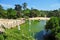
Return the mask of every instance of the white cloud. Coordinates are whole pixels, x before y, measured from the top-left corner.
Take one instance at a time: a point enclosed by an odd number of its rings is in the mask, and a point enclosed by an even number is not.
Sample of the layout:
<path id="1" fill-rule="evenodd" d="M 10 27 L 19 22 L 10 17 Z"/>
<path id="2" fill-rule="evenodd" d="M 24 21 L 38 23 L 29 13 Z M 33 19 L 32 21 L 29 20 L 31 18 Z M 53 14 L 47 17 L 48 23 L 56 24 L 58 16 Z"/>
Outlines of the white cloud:
<path id="1" fill-rule="evenodd" d="M 54 3 L 56 4 L 51 4 L 48 8 L 52 10 L 60 8 L 60 3 Z"/>
<path id="2" fill-rule="evenodd" d="M 52 7 L 58 7 L 56 8 L 60 7 L 60 3 L 56 3 L 49 6 Z"/>
<path id="3" fill-rule="evenodd" d="M 0 3 L 0 5 L 1 5 L 5 8 L 14 8 L 14 6 L 13 5 L 5 4 Z"/>

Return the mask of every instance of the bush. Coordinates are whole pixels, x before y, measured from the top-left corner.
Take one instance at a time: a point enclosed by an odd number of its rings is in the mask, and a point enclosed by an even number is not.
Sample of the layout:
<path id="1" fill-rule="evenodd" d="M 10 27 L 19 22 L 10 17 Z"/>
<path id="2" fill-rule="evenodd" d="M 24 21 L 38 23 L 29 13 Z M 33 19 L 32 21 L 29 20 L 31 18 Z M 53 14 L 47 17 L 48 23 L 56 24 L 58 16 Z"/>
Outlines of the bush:
<path id="1" fill-rule="evenodd" d="M 4 40 L 4 38 L 2 34 L 0 34 L 0 40 Z"/>

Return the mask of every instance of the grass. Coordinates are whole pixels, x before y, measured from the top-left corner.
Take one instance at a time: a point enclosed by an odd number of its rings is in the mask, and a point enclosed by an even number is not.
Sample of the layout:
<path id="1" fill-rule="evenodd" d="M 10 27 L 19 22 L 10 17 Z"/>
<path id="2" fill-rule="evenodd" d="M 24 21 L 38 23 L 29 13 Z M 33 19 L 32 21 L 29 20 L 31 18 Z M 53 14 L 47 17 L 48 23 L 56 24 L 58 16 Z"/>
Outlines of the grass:
<path id="1" fill-rule="evenodd" d="M 30 27 L 28 21 L 27 21 L 23 24 L 19 26 L 21 26 L 21 30 L 18 30 L 18 27 L 16 27 L 12 29 L 6 29 L 6 31 L 4 35 L 6 37 L 5 40 L 34 40 L 34 35 L 36 31 L 37 33 L 36 28 L 33 27 L 37 25 L 36 24 L 39 22 L 35 20 L 36 21 L 31 21 L 31 25 Z M 32 31 L 29 31 L 29 27 L 30 29 Z"/>

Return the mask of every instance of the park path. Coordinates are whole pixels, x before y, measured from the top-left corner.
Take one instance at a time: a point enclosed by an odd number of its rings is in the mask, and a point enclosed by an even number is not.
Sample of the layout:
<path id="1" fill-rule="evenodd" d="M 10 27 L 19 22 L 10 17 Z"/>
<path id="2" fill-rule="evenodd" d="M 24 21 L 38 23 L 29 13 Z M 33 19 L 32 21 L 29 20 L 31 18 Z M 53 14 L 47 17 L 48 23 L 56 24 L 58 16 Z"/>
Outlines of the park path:
<path id="1" fill-rule="evenodd" d="M 32 17 L 34 18 L 29 18 L 29 20 L 50 20 L 50 18 L 46 17 Z"/>
<path id="2" fill-rule="evenodd" d="M 30 18 L 27 19 L 31 20 L 50 20 L 50 18 L 46 17 L 34 17 Z M 22 18 L 20 19 L 24 19 L 26 18 Z"/>

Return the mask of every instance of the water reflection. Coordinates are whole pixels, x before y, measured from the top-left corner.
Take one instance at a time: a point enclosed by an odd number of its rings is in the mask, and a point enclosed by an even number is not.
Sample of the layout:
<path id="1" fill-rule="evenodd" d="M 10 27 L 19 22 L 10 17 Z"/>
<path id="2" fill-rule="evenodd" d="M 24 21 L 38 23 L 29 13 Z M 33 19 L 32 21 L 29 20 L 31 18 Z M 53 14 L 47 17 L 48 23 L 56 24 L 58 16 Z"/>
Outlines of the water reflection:
<path id="1" fill-rule="evenodd" d="M 43 29 L 39 32 L 35 34 L 35 39 L 38 40 L 45 40 L 43 39 L 51 33 L 51 32 L 49 29 L 48 31 L 44 29 L 44 28 L 46 24 L 46 20 L 41 20 L 40 23 L 39 27 L 41 27 L 40 30 L 41 28 Z"/>
<path id="2" fill-rule="evenodd" d="M 35 39 L 38 40 L 45 40 L 43 39 L 51 33 L 51 31 L 50 30 L 46 31 L 47 30 L 43 30 L 35 34 Z"/>

